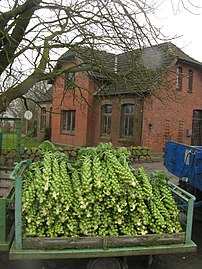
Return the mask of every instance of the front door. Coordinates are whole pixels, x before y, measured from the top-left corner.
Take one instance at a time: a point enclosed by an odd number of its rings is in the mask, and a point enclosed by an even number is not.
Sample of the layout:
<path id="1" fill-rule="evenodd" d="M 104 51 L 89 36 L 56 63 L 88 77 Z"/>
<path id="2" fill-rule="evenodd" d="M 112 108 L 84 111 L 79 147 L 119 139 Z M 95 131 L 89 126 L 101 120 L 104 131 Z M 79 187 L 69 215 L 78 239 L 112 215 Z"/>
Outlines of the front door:
<path id="1" fill-rule="evenodd" d="M 194 110 L 193 112 L 192 129 L 192 145 L 195 146 L 201 146 L 202 144 L 202 110 Z"/>

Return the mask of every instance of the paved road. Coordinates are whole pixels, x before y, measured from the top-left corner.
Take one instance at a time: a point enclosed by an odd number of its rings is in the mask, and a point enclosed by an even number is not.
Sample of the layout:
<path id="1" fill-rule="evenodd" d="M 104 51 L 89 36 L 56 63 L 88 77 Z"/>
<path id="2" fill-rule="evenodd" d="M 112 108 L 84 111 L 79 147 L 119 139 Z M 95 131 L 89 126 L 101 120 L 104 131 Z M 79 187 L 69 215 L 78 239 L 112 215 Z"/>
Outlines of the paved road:
<path id="1" fill-rule="evenodd" d="M 152 171 L 157 170 L 161 170 L 165 171 L 169 178 L 171 182 L 172 182 L 176 184 L 178 181 L 178 179 L 166 169 L 163 163 L 162 157 L 160 160 L 159 158 L 159 161 L 154 162 L 138 163 L 134 163 L 133 166 L 135 168 L 142 167 L 142 166 L 146 169 L 147 173 L 148 174 L 150 175 Z"/>
<path id="2" fill-rule="evenodd" d="M 157 255 L 153 257 L 153 261 L 149 269 L 201 269 L 202 267 L 202 222 L 194 221 L 193 226 L 193 231 L 192 235 L 193 241 L 197 244 L 198 248 L 197 253 L 183 254 L 177 254 Z M 62 260 L 34 261 L 36 260 L 28 261 L 10 261 L 8 257 L 8 253 L 0 253 L 0 269 L 82 269 L 86 268 L 88 260 L 78 260 L 74 261 L 70 260 Z M 151 163 L 134 164 L 135 167 L 144 166 L 149 174 L 152 170 L 164 170 L 169 174 L 170 180 L 176 183 L 177 179 L 166 170 L 162 162 L 153 162 Z M 137 257 L 128 257 L 128 263 L 129 269 L 147 269 L 147 261 L 146 257 L 139 256 Z"/>

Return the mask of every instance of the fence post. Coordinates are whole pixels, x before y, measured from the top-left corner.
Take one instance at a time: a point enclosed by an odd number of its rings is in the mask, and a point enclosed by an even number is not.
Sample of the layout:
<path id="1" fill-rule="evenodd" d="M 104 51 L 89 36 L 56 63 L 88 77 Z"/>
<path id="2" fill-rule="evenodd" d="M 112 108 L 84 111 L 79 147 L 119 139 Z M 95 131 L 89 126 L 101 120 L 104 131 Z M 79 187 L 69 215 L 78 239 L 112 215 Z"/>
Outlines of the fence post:
<path id="1" fill-rule="evenodd" d="M 3 134 L 4 133 L 0 132 L 0 156 L 1 154 L 2 148 Z"/>

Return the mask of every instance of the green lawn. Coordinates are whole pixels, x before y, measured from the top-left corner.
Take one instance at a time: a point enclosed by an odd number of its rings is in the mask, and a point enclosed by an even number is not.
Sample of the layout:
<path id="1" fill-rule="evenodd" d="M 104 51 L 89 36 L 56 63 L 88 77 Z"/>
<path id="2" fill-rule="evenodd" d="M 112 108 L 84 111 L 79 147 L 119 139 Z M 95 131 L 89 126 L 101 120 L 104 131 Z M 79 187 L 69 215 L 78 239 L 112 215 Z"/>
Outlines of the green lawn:
<path id="1" fill-rule="evenodd" d="M 16 142 L 17 144 L 16 134 L 10 133 L 3 133 L 2 146 L 3 149 L 16 149 Z M 28 148 L 36 148 L 42 143 L 39 141 L 37 141 L 37 139 L 33 137 L 21 137 L 21 139 L 20 144 L 25 147 Z"/>
<path id="2" fill-rule="evenodd" d="M 42 143 L 41 141 L 37 141 L 37 139 L 33 137 L 28 137 L 30 138 L 22 138 L 21 141 L 21 145 L 25 146 L 27 148 L 36 148 Z"/>

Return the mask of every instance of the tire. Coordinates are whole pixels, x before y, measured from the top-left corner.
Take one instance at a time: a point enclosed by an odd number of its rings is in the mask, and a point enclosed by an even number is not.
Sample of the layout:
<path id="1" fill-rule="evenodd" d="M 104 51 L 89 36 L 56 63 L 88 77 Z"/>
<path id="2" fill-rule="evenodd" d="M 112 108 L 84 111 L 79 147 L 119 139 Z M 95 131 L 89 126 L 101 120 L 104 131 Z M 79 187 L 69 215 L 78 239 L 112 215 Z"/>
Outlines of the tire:
<path id="1" fill-rule="evenodd" d="M 90 260 L 87 266 L 87 269 L 120 269 L 122 268 L 121 261 L 117 258 L 98 258 Z"/>
<path id="2" fill-rule="evenodd" d="M 194 209 L 194 214 L 193 215 L 194 221 L 202 222 L 202 207 L 197 207 L 195 208 Z"/>

